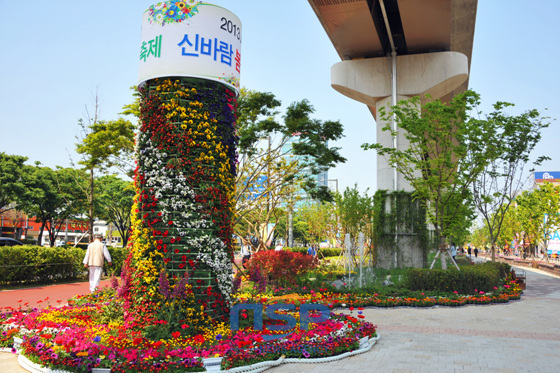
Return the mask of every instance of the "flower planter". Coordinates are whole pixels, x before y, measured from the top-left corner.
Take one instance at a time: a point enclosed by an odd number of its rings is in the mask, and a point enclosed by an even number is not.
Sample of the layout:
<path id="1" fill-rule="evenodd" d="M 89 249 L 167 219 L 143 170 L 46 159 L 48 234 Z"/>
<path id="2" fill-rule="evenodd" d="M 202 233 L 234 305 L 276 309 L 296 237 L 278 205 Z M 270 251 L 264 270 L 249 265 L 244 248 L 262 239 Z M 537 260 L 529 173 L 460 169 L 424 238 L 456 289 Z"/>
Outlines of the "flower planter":
<path id="1" fill-rule="evenodd" d="M 362 338 L 359 341 L 359 348 L 361 349 L 367 347 L 369 343 L 369 337 L 367 336 Z"/>
<path id="2" fill-rule="evenodd" d="M 207 358 L 203 359 L 203 364 L 206 369 L 207 372 L 216 372 L 221 371 L 221 365 L 222 357 L 217 357 L 213 358 Z"/>
<path id="3" fill-rule="evenodd" d="M 13 348 L 17 351 L 15 352 L 19 354 L 20 348 L 21 343 L 23 342 L 22 338 L 18 337 L 13 337 Z"/>
<path id="4" fill-rule="evenodd" d="M 109 373 L 111 372 L 111 368 L 92 368 L 92 373 Z"/>

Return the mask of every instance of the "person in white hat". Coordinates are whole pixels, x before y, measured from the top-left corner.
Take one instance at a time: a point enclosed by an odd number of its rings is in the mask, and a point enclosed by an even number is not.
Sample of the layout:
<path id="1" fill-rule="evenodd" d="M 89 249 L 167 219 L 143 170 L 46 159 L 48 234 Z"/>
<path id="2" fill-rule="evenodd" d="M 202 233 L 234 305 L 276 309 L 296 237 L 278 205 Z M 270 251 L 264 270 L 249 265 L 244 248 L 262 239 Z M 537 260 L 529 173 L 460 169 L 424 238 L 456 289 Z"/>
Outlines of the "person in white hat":
<path id="1" fill-rule="evenodd" d="M 112 263 L 112 259 L 106 245 L 101 242 L 103 235 L 98 234 L 94 236 L 94 242 L 89 243 L 83 263 L 85 268 L 89 268 L 89 275 L 90 291 L 93 293 L 99 285 L 105 258 L 110 266 Z"/>

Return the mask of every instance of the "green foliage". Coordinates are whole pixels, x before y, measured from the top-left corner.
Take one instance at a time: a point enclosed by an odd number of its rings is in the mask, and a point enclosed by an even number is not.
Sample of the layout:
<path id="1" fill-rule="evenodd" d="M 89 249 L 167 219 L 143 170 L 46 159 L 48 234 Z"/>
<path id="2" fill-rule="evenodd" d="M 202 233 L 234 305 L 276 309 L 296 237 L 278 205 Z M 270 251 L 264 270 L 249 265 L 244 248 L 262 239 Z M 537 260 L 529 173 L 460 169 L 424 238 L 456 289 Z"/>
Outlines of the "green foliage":
<path id="1" fill-rule="evenodd" d="M 113 175 L 106 175 L 98 179 L 98 186 L 100 190 L 99 195 L 99 203 L 102 209 L 102 218 L 115 225 L 122 239 L 122 246 L 126 248 L 131 232 L 131 212 L 133 203 L 133 199 L 136 193 L 132 182 L 123 180 Z"/>
<path id="2" fill-rule="evenodd" d="M 533 242 L 542 243 L 544 247 L 548 247 L 548 241 L 552 232 L 560 225 L 560 214 L 558 214 L 558 207 L 560 204 L 560 186 L 555 186 L 551 183 L 546 183 L 531 191 L 525 191 L 514 200 L 517 203 L 516 216 L 521 226 L 522 231 L 530 237 L 531 237 Z"/>
<path id="3" fill-rule="evenodd" d="M 495 122 L 479 120 L 469 117 L 468 113 L 479 104 L 479 96 L 470 90 L 454 97 L 450 103 L 444 103 L 439 100 L 432 101 L 420 106 L 420 97 L 415 97 L 407 101 L 401 101 L 389 111 L 381 109 L 380 114 L 387 123 L 383 130 L 390 131 L 394 135 L 390 125 L 391 114 L 396 115 L 398 124 L 410 145 L 407 149 L 396 149 L 378 144 L 363 144 L 364 149 L 376 149 L 379 155 L 386 156 L 390 164 L 398 169 L 399 173 L 406 179 L 415 190 L 415 194 L 427 209 L 428 222 L 433 224 L 436 234 L 444 243 L 453 235 L 465 230 L 465 223 L 471 221 L 467 217 L 473 213 L 470 203 L 470 186 L 473 181 L 484 169 L 489 160 L 495 158 L 497 144 L 493 143 L 497 129 Z"/>
<path id="4" fill-rule="evenodd" d="M 84 256 L 83 250 L 77 248 L 29 246 L 17 246 L 9 247 L 7 246 L 0 249 L 0 284 L 6 285 L 29 284 L 46 284 L 76 279 L 82 277 L 84 273 L 82 261 Z"/>
<path id="5" fill-rule="evenodd" d="M 462 267 L 460 272 L 453 268 L 448 270 L 434 269 L 409 269 L 407 273 L 406 287 L 411 290 L 435 291 L 450 292 L 456 291 L 460 294 L 474 294 L 478 291 L 491 292 L 495 286 L 498 286 L 508 275 L 511 267 L 507 263 L 489 262 L 469 267 Z"/>
<path id="6" fill-rule="evenodd" d="M 369 189 L 365 191 L 363 195 L 359 194 L 357 184 L 352 189 L 348 188 L 341 194 L 337 192 L 335 195 L 335 212 L 338 219 L 339 226 L 341 227 L 340 236 L 344 237 L 348 232 L 351 236 L 352 240 L 356 243 L 360 232 L 364 234 L 365 240 L 367 242 L 372 239 L 373 231 L 374 207 L 374 196 L 368 196 Z"/>
<path id="7" fill-rule="evenodd" d="M 80 199 L 80 188 L 73 175 L 78 171 L 72 169 L 62 168 L 54 170 L 48 167 L 41 167 L 38 163 L 35 167 L 27 167 L 25 175 L 25 189 L 20 198 L 19 208 L 30 216 L 36 217 L 36 221 L 42 224 L 39 234 L 39 242 L 42 242 L 42 235 L 45 228 L 49 233 L 50 245 L 54 246 L 57 234 L 61 229 L 66 219 L 75 216 L 84 211 L 84 207 L 83 200 Z"/>
<path id="8" fill-rule="evenodd" d="M 82 262 L 86 252 L 82 249 L 69 246 L 56 247 L 29 246 L 8 246 L 0 248 L 0 284 L 5 285 L 49 284 L 84 278 L 85 272 Z M 113 260 L 112 266 L 105 265 L 105 269 L 110 274 L 120 275 L 122 266 L 128 254 L 128 249 L 107 247 Z"/>
<path id="9" fill-rule="evenodd" d="M 341 248 L 319 248 L 318 251 L 320 253 L 326 258 L 327 257 L 338 257 L 341 253 L 344 250 Z M 285 247 L 284 250 L 287 250 L 292 252 L 296 252 L 304 254 L 307 254 L 308 248 L 309 247 L 295 247 L 291 248 L 289 247 Z"/>
<path id="10" fill-rule="evenodd" d="M 0 152 L 0 213 L 12 209 L 8 206 L 13 202 L 17 202 L 19 197 L 25 190 L 24 178 L 25 174 L 24 174 L 26 167 L 24 163 L 27 159 L 26 157 L 15 155 L 8 155 L 3 152 Z"/>
<path id="11" fill-rule="evenodd" d="M 81 142 L 76 144 L 76 152 L 84 157 L 78 162 L 88 169 L 98 169 L 103 170 L 113 166 L 122 166 L 121 158 L 128 156 L 134 151 L 134 131 L 135 127 L 130 121 L 121 118 L 111 121 L 99 121 L 95 120 L 87 126 L 80 118 L 79 125 L 85 133 L 85 135 Z"/>
<path id="12" fill-rule="evenodd" d="M 486 120 L 496 124 L 498 128 L 495 138 L 492 142 L 496 149 L 495 157 L 488 162 L 484 170 L 474 181 L 472 185 L 474 203 L 483 220 L 489 238 L 487 242 L 491 244 L 493 249 L 495 244 L 500 237 L 503 227 L 507 230 L 506 237 L 509 237 L 508 241 L 521 231 L 514 228 L 516 220 L 511 220 L 510 208 L 513 201 L 523 187 L 525 182 L 524 166 L 529 162 L 529 156 L 541 139 L 541 130 L 548 127 L 547 118 L 542 118 L 537 110 L 531 110 L 515 116 L 505 113 L 505 108 L 515 105 L 509 103 L 499 102 L 494 105 L 494 111 L 487 116 Z M 540 165 L 542 161 L 550 158 L 541 156 L 532 165 Z"/>
<path id="13" fill-rule="evenodd" d="M 108 275 L 112 275 L 119 276 L 121 275 L 122 267 L 129 253 L 129 249 L 125 247 L 121 248 L 108 246 L 108 249 L 111 256 L 112 262 L 112 266 L 105 266 L 105 269 Z"/>

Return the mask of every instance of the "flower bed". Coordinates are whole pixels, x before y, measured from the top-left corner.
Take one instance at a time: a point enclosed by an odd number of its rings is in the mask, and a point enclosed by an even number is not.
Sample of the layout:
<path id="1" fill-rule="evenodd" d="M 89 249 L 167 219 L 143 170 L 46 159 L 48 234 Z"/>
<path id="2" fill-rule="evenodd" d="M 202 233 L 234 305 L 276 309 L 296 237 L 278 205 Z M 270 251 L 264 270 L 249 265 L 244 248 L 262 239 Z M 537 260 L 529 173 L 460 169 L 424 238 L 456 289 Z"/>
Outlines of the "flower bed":
<path id="1" fill-rule="evenodd" d="M 249 326 L 233 332 L 225 323 L 216 323 L 204 332 L 188 336 L 173 332 L 169 339 L 150 339 L 145 337 L 138 324 L 131 324 L 122 317 L 117 317 L 111 305 L 112 299 L 115 295 L 114 290 L 106 289 L 90 295 L 79 297 L 70 305 L 39 310 L 20 311 L 11 309 L 1 314 L 0 321 L 3 345 L 10 347 L 10 337 L 17 335 L 24 337 L 20 352 L 32 362 L 53 369 L 64 370 L 70 372 L 88 372 L 95 367 L 111 367 L 113 372 L 204 371 L 203 358 L 222 357 L 222 369 L 251 364 L 261 361 L 278 359 L 281 355 L 297 358 L 318 358 L 358 349 L 358 341 L 365 337 L 376 337 L 375 326 L 351 315 L 332 315 L 327 321 L 315 324 L 308 330 L 294 329 L 282 332 L 287 335 L 266 343 L 264 336 L 279 333 L 268 331 L 267 326 L 272 324 L 272 320 L 265 320 L 264 330 L 256 330 Z M 149 321 L 142 325 L 151 325 Z"/>

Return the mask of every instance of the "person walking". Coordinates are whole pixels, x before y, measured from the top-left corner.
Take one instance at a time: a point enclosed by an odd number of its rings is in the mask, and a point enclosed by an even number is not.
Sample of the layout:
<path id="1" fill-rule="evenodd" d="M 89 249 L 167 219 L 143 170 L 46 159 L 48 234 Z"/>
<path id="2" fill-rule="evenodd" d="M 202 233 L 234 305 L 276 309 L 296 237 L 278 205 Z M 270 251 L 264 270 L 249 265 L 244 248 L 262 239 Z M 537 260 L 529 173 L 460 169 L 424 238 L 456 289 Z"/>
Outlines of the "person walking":
<path id="1" fill-rule="evenodd" d="M 476 247 L 475 246 L 474 251 L 475 258 L 477 258 L 478 252 L 478 248 Z"/>
<path id="2" fill-rule="evenodd" d="M 316 256 L 317 252 L 314 245 L 310 245 L 308 249 L 307 254 L 312 256 L 314 257 Z"/>
<path id="3" fill-rule="evenodd" d="M 244 239 L 242 239 L 241 247 L 242 265 L 246 270 L 246 265 L 248 261 L 249 261 L 251 257 L 251 253 L 250 244 L 248 240 Z"/>
<path id="4" fill-rule="evenodd" d="M 93 293 L 99 285 L 105 258 L 110 266 L 112 264 L 112 260 L 106 245 L 101 242 L 103 236 L 97 233 L 94 237 L 94 242 L 90 243 L 88 246 L 83 262 L 85 268 L 89 268 L 89 275 L 90 291 Z"/>
<path id="5" fill-rule="evenodd" d="M 457 252 L 456 247 L 454 243 L 452 243 L 451 246 L 450 250 L 451 254 L 451 256 L 455 262 L 455 256 L 456 258 Z"/>

